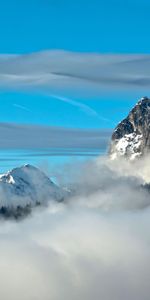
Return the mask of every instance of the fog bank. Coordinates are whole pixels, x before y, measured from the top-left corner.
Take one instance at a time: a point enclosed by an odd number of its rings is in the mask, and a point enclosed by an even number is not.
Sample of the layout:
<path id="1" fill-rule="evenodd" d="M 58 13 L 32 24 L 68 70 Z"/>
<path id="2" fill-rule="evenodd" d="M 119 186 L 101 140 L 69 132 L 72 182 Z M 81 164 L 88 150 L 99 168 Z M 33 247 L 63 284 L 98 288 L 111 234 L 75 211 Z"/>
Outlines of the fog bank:
<path id="1" fill-rule="evenodd" d="M 33 212 L 31 216 L 21 222 L 1 221 L 0 228 L 0 277 L 1 299 L 6 300 L 42 300 L 64 300 L 68 299 L 75 300 L 82 299 L 93 300 L 142 300 L 149 300 L 150 288 L 149 284 L 150 270 L 150 237 L 149 233 L 150 221 L 150 195 L 148 191 L 140 187 L 144 181 L 142 173 L 136 172 L 137 166 L 125 167 L 123 163 L 111 162 L 104 158 L 97 161 L 80 165 L 65 166 L 62 170 L 57 170 L 58 178 L 63 181 L 63 173 L 66 183 L 70 176 L 72 183 L 72 188 L 79 188 L 72 197 L 64 203 L 50 202 L 47 208 L 39 208 Z M 147 168 L 145 164 L 144 171 Z"/>

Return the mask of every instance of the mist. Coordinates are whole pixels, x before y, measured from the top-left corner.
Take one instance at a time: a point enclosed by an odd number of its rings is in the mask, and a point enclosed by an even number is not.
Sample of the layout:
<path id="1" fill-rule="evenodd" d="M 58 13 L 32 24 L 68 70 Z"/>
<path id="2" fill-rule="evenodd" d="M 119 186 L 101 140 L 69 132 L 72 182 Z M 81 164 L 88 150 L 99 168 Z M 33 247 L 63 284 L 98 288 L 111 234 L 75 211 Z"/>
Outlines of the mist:
<path id="1" fill-rule="evenodd" d="M 58 203 L 51 200 L 46 208 L 39 207 L 32 211 L 31 215 L 21 221 L 0 220 L 0 280 L 1 300 L 23 300 L 64 300 L 68 299 L 107 300 L 148 300 L 150 292 L 149 280 L 150 274 L 150 237 L 149 233 L 150 221 L 150 198 L 149 191 L 143 187 L 145 183 L 149 183 L 148 166 L 149 157 L 142 161 L 128 164 L 123 161 L 111 161 L 107 158 L 102 157 L 90 162 L 67 164 L 55 173 L 60 184 L 70 184 L 69 188 L 72 190 L 72 195 L 66 201 Z"/>

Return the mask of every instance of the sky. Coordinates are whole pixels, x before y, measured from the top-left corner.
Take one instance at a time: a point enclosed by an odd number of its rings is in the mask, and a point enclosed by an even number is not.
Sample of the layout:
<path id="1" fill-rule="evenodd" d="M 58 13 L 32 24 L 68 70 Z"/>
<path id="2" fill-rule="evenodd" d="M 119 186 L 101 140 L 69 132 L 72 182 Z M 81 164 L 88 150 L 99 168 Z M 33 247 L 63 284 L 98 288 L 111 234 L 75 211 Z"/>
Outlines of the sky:
<path id="1" fill-rule="evenodd" d="M 74 51 L 91 52 L 126 53 L 142 53 L 149 52 L 149 40 L 148 42 L 150 21 L 149 18 L 149 12 L 150 4 L 148 0 L 125 0 L 127 1 L 111 0 L 104 1 L 96 0 L 78 0 L 74 1 L 66 0 L 27 0 L 25 1 L 13 0 L 0 1 L 0 34 L 3 41 L 0 46 L 0 53 L 27 53 L 47 49 L 64 49 Z"/>
<path id="2" fill-rule="evenodd" d="M 118 122 L 124 118 L 139 98 L 150 94 L 150 0 L 4 0 L 0 0 L 0 173 L 29 162 L 39 167 L 55 182 L 68 187 L 68 181 L 73 189 L 68 200 L 60 203 L 51 203 L 46 209 L 38 207 L 26 220 L 19 222 L 0 220 L 0 265 L 1 299 L 46 300 L 82 299 L 129 300 L 149 300 L 150 290 L 149 280 L 150 276 L 150 200 L 148 188 L 150 180 L 149 159 L 146 157 L 132 164 L 118 160 L 111 161 L 101 154 L 107 153 L 112 132 Z M 0 191 L 0 202 L 3 206 L 3 185 Z M 11 205 L 11 187 L 8 199 Z M 17 199 L 12 195 L 13 206 Z"/>
<path id="3" fill-rule="evenodd" d="M 64 0 L 7 0 L 0 2 L 0 66 L 1 70 L 0 85 L 0 107 L 1 115 L 0 122 L 9 123 L 35 125 L 87 130 L 112 130 L 121 119 L 125 117 L 137 100 L 149 92 L 149 67 L 145 76 L 145 67 L 149 58 L 150 45 L 149 36 L 150 20 L 149 16 L 150 4 L 148 0 L 133 0 L 127 1 L 111 0 L 107 1 L 93 0 L 78 0 L 74 1 Z M 130 76 L 133 70 L 132 83 L 137 80 L 143 88 L 139 89 L 137 82 L 130 88 L 131 83 Z M 106 66 L 103 74 L 103 55 L 107 55 L 104 61 Z M 114 74 L 119 74 L 117 78 L 113 89 Z M 103 75 L 106 79 L 106 85 L 102 86 Z M 1 159 L 5 158 L 1 152 Z M 110 56 L 115 54 L 116 58 Z M 121 70 L 118 68 L 121 63 Z M 112 83 L 109 77 L 110 72 Z M 139 60 L 138 55 L 142 55 Z M 12 150 L 10 145 L 8 150 Z M 113 66 L 115 60 L 115 69 Z M 49 76 L 50 69 L 52 73 Z M 8 163 L 7 167 L 12 164 Z"/>

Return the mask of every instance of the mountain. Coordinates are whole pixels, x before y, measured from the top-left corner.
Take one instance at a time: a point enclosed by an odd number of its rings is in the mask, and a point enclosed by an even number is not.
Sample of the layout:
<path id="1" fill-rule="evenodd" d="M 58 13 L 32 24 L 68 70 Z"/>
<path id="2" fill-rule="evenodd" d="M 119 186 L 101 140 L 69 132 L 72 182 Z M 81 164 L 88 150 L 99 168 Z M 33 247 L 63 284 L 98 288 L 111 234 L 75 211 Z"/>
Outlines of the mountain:
<path id="1" fill-rule="evenodd" d="M 30 212 L 31 208 L 38 205 L 45 205 L 50 200 L 62 201 L 66 195 L 66 192 L 51 181 L 42 171 L 35 167 L 28 164 L 21 167 L 15 168 L 5 174 L 0 175 L 0 214 L 7 216 L 12 216 L 18 217 Z"/>
<path id="2" fill-rule="evenodd" d="M 138 157 L 142 156 L 150 150 L 150 99 L 147 97 L 142 97 L 137 103 L 129 113 L 127 117 L 118 124 L 114 131 L 112 135 L 110 149 L 110 156 L 112 160 L 118 157 L 126 157 L 133 160 Z"/>

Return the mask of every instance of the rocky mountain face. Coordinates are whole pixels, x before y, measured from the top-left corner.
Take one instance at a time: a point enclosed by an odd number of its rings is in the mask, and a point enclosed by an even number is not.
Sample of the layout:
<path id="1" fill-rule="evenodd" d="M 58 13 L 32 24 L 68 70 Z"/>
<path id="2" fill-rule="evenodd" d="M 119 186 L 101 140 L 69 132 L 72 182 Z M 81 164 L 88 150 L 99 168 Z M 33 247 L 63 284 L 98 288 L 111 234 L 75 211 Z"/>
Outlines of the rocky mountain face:
<path id="1" fill-rule="evenodd" d="M 29 213 L 32 208 L 38 205 L 45 205 L 51 200 L 61 201 L 66 197 L 66 192 L 61 188 L 54 184 L 50 178 L 45 175 L 42 171 L 35 167 L 30 165 L 25 165 L 14 169 L 5 174 L 0 175 L 0 215 L 4 215 L 6 217 L 12 216 L 16 218 L 20 217 Z"/>
<path id="2" fill-rule="evenodd" d="M 112 136 L 110 148 L 110 155 L 111 159 L 115 159 L 118 157 L 126 157 L 133 160 L 138 157 L 143 156 L 146 152 L 150 151 L 150 98 L 144 97 L 139 100 L 135 106 L 129 113 L 127 117 L 118 124 L 113 133 Z"/>

